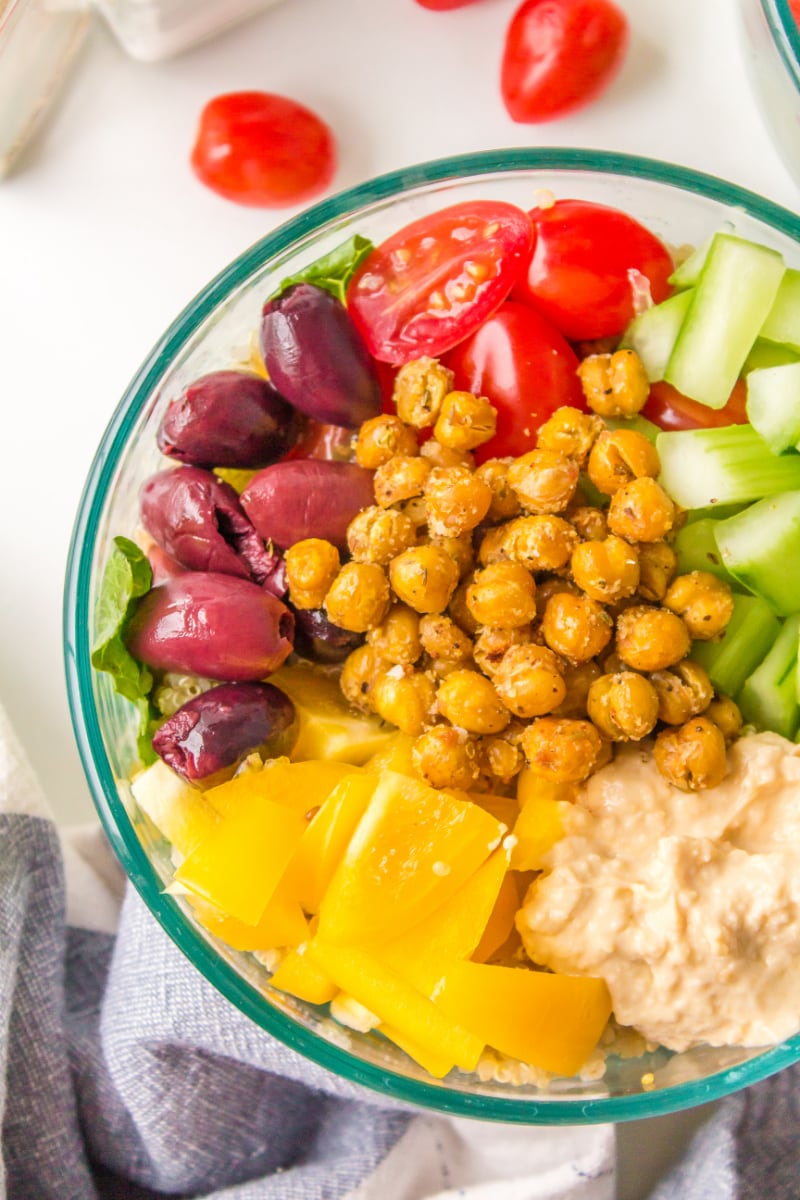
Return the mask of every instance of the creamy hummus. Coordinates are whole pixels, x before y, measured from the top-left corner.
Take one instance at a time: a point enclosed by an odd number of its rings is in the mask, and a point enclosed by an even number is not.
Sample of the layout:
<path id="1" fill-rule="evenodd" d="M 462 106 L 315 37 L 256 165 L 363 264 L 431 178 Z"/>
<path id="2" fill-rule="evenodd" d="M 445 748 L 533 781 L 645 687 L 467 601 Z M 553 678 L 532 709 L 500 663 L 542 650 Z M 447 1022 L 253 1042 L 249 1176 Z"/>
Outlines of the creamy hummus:
<path id="1" fill-rule="evenodd" d="M 679 1051 L 697 1044 L 758 1046 L 776 1043 L 800 1030 L 800 747 L 770 732 L 741 738 L 730 750 L 730 773 L 716 789 L 684 794 L 663 780 L 643 747 L 624 747 L 610 765 L 588 780 L 566 818 L 567 834 L 549 853 L 544 871 L 532 884 L 516 922 L 531 959 L 560 972 L 605 977 L 617 1020 L 640 1031 L 649 1040 Z"/>

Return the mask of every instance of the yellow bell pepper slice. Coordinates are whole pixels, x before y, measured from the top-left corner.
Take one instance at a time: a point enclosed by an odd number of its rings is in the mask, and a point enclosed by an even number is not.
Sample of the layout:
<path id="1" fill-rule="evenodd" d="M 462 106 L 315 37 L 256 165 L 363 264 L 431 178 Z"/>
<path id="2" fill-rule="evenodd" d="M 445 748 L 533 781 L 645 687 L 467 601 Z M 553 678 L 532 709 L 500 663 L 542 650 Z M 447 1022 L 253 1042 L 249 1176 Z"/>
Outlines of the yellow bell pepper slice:
<path id="1" fill-rule="evenodd" d="M 339 945 L 384 944 L 429 918 L 434 910 L 458 889 L 498 845 L 504 827 L 477 805 L 455 799 L 416 780 L 393 772 L 382 775 L 366 810 L 329 885 L 319 909 L 319 931 L 321 940 Z"/>
<path id="2" fill-rule="evenodd" d="M 595 1047 L 611 1013 L 610 997 L 604 979 L 566 976 L 539 971 L 464 961 L 448 965 L 436 993 L 435 1004 L 450 1018 L 501 1053 L 561 1075 L 570 1076 L 579 1070 Z"/>
<path id="3" fill-rule="evenodd" d="M 268 902 L 260 919 L 255 925 L 249 925 L 224 913 L 200 897 L 188 895 L 187 899 L 194 911 L 199 923 L 234 949 L 243 951 L 266 950 L 290 946 L 295 948 L 308 938 L 308 924 L 298 903 L 274 894 Z"/>
<path id="4" fill-rule="evenodd" d="M 520 898 L 517 879 L 513 872 L 507 872 L 502 881 L 495 902 L 485 926 L 481 939 L 470 957 L 476 962 L 484 962 L 503 946 L 514 928 L 515 917 L 520 907 Z"/>
<path id="5" fill-rule="evenodd" d="M 565 834 L 565 818 L 575 797 L 574 785 L 552 783 L 523 768 L 518 779 L 518 795 L 521 805 L 520 814 L 513 828 L 513 832 L 516 842 L 512 851 L 511 865 L 514 870 L 540 870 L 544 864 L 544 857 Z"/>
<path id="6" fill-rule="evenodd" d="M 404 1051 L 411 1059 L 419 1064 L 429 1074 L 435 1078 L 444 1078 L 455 1067 L 455 1063 L 445 1055 L 436 1050 L 421 1046 L 402 1033 L 388 1025 L 381 1024 L 377 1031 Z"/>
<path id="7" fill-rule="evenodd" d="M 208 802 L 204 792 L 187 783 L 159 759 L 135 777 L 131 785 L 131 792 L 139 808 L 153 824 L 164 838 L 183 856 L 189 854 L 196 844 L 212 831 L 219 820 L 217 812 Z"/>
<path id="8" fill-rule="evenodd" d="M 270 985 L 309 1003 L 320 1005 L 328 1003 L 337 995 L 339 989 L 314 959 L 312 955 L 307 953 L 307 945 L 304 943 L 287 953 L 270 979 Z"/>
<path id="9" fill-rule="evenodd" d="M 412 758 L 412 750 L 415 739 L 411 735 L 398 731 L 393 733 L 383 746 L 374 753 L 364 764 L 364 770 L 381 775 L 386 771 L 391 771 L 417 778 L 417 773 L 414 768 Z"/>
<path id="10" fill-rule="evenodd" d="M 335 760 L 360 766 L 387 743 L 397 730 L 371 715 L 362 713 L 350 706 L 341 692 L 337 679 L 313 668 L 294 665 L 282 668 L 271 675 L 269 681 L 287 694 L 294 703 L 298 719 L 298 739 L 292 752 L 292 760 Z"/>
<path id="11" fill-rule="evenodd" d="M 207 791 L 205 796 L 210 805 L 223 816 L 233 813 L 244 804 L 264 800 L 288 806 L 303 816 L 322 805 L 329 794 L 342 778 L 354 772 L 356 768 L 340 762 L 307 761 L 291 762 L 286 757 L 267 761 L 260 770 L 246 770 L 229 781 Z"/>
<path id="12" fill-rule="evenodd" d="M 485 1045 L 479 1038 L 450 1019 L 427 997 L 423 995 L 382 964 L 372 955 L 359 949 L 329 945 L 316 938 L 308 946 L 320 966 L 340 988 L 377 1016 L 381 1022 L 425 1051 L 445 1057 L 466 1071 L 474 1070 Z"/>

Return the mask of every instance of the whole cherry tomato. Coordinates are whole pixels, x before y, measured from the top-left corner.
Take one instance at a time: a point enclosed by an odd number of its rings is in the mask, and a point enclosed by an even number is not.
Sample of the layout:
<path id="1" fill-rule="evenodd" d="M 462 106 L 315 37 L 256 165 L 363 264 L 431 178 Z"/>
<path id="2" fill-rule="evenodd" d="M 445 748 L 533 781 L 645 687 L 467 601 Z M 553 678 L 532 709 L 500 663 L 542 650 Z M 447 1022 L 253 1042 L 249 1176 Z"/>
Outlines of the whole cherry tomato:
<path id="1" fill-rule="evenodd" d="M 531 213 L 535 233 L 534 250 L 526 277 L 515 286 L 512 298 L 535 305 L 571 340 L 595 339 L 621 334 L 634 315 L 634 271 L 647 279 L 655 304 L 668 297 L 672 290 L 668 280 L 675 266 L 666 245 L 636 220 L 621 210 L 587 201 L 564 199 L 544 208 L 535 208 Z"/>
<path id="2" fill-rule="evenodd" d="M 506 109 L 513 120 L 522 123 L 538 123 L 558 117 L 586 105 L 609 85 L 622 66 L 629 40 L 628 22 L 623 12 L 609 0 L 526 0 L 515 12 L 506 32 L 501 74 L 501 93 Z"/>
<path id="3" fill-rule="evenodd" d="M 554 326 L 533 308 L 507 301 L 477 332 L 450 351 L 442 361 L 454 371 L 456 388 L 487 397 L 497 410 L 497 428 L 494 437 L 475 451 L 479 463 L 493 457 L 518 456 L 534 448 L 537 430 L 560 405 L 569 405 L 585 411 L 586 405 L 577 374 L 578 360 L 573 350 Z"/>
<path id="4" fill-rule="evenodd" d="M 647 401 L 640 414 L 665 430 L 675 430 L 705 427 L 715 427 L 748 423 L 746 408 L 747 390 L 744 380 L 739 379 L 734 386 L 728 401 L 723 408 L 714 410 L 685 396 L 666 381 L 652 383 Z"/>
<path id="5" fill-rule="evenodd" d="M 270 93 L 251 91 L 220 95 L 214 98 L 203 109 L 191 158 L 192 168 L 201 182 L 225 198 L 244 205 L 259 207 L 281 207 L 304 202 L 326 188 L 333 178 L 336 165 L 336 150 L 334 136 L 326 124 L 312 111 L 291 99 Z"/>
<path id="6" fill-rule="evenodd" d="M 503 201 L 466 201 L 415 220 L 372 251 L 358 268 L 348 288 L 347 307 L 374 358 L 399 365 L 424 354 L 437 357 L 474 332 L 505 300 L 531 255 L 532 229 L 530 217 L 521 209 Z"/>

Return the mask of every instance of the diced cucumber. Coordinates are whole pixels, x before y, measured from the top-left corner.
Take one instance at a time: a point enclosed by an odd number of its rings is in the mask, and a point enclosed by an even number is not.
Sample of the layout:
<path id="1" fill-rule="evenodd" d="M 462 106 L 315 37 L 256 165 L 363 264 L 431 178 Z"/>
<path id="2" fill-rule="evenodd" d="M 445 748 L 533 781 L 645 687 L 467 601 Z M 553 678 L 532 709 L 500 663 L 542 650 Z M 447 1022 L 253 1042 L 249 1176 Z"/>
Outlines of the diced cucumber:
<path id="1" fill-rule="evenodd" d="M 719 523 L 716 532 L 717 543 L 723 563 L 747 588 L 767 601 L 774 611 L 781 615 L 787 615 L 800 611 L 800 491 L 788 491 L 761 500 L 739 514 Z M 800 456 L 792 455 L 792 460 L 800 464 Z M 787 457 L 774 460 L 779 463 L 787 461 Z"/>
<path id="2" fill-rule="evenodd" d="M 661 432 L 655 442 L 661 463 L 660 482 L 677 504 L 689 509 L 746 502 L 794 489 L 800 489 L 800 455 L 775 456 L 750 425 L 735 425 L 721 427 Z"/>
<path id="3" fill-rule="evenodd" d="M 684 394 L 714 409 L 724 407 L 749 352 L 773 304 L 785 268 L 781 254 L 768 248 L 728 234 L 717 233 L 714 237 L 663 377 Z"/>
<path id="4" fill-rule="evenodd" d="M 800 726 L 800 709 L 797 693 L 798 636 L 800 632 L 800 613 L 787 618 L 768 654 L 758 668 L 747 678 L 736 699 L 745 722 L 761 729 L 771 730 L 787 738 L 794 738 Z"/>
<path id="5" fill-rule="evenodd" d="M 761 338 L 800 350 L 800 270 L 790 268 L 785 271 L 773 303 L 760 331 Z"/>
<path id="6" fill-rule="evenodd" d="M 734 612 L 719 641 L 694 642 L 690 656 L 706 669 L 715 688 L 728 696 L 736 696 L 747 678 L 765 657 L 776 638 L 780 628 L 780 623 L 767 604 L 759 597 L 736 594 L 734 598 Z"/>
<path id="7" fill-rule="evenodd" d="M 632 430 L 641 434 L 654 444 L 658 436 L 662 431 L 660 427 L 638 414 L 629 418 L 620 417 L 604 418 L 607 428 L 612 431 L 620 429 Z"/>
<path id="8" fill-rule="evenodd" d="M 692 298 L 692 290 L 677 293 L 661 303 L 647 309 L 635 317 L 628 326 L 620 343 L 621 347 L 635 350 L 642 362 L 649 381 L 654 382 L 662 379 L 680 329 Z"/>
<path id="9" fill-rule="evenodd" d="M 686 524 L 689 525 L 695 522 L 711 519 L 716 522 L 737 514 L 747 507 L 747 503 L 736 503 L 697 508 L 686 512 Z"/>
<path id="10" fill-rule="evenodd" d="M 754 370 L 800 361 L 800 353 L 787 346 L 767 341 L 759 337 L 754 344 L 749 353 L 742 368 L 742 375 L 747 375 Z"/>
<path id="11" fill-rule="evenodd" d="M 709 572 L 726 581 L 735 590 L 740 591 L 744 588 L 730 573 L 724 565 L 716 542 L 715 533 L 719 520 L 706 518 L 685 525 L 676 536 L 672 546 L 678 561 L 678 573 L 683 574 L 695 571 Z"/>
<path id="12" fill-rule="evenodd" d="M 677 289 L 683 289 L 695 286 L 699 278 L 713 240 L 713 236 L 708 238 L 693 250 L 673 272 L 669 279 L 670 284 Z"/>
<path id="13" fill-rule="evenodd" d="M 800 361 L 754 370 L 747 376 L 747 394 L 746 411 L 753 427 L 765 441 L 775 455 L 797 445 L 800 440 Z"/>

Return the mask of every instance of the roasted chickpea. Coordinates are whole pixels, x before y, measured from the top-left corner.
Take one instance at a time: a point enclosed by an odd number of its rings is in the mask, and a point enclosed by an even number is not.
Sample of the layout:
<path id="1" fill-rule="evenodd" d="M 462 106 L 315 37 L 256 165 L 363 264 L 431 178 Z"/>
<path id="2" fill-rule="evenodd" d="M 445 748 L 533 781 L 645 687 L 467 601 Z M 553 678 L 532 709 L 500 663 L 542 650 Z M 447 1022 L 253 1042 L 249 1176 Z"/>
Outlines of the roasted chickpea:
<path id="1" fill-rule="evenodd" d="M 470 612 L 479 625 L 503 626 L 511 628 L 528 624 L 536 614 L 536 585 L 531 574 L 520 564 L 508 561 L 494 563 L 475 573 L 474 579 L 468 587 L 466 601 Z"/>
<path id="2" fill-rule="evenodd" d="M 727 582 L 708 572 L 693 571 L 673 579 L 664 597 L 663 605 L 683 618 L 693 640 L 711 640 L 724 630 L 733 615 L 733 594 Z"/>
<path id="3" fill-rule="evenodd" d="M 530 624 L 511 628 L 496 627 L 490 626 L 481 628 L 475 638 L 473 646 L 473 656 L 476 663 L 486 675 L 492 676 L 506 653 L 511 647 L 525 645 L 531 641 L 532 630 Z"/>
<path id="4" fill-rule="evenodd" d="M 415 525 L 406 514 L 396 509 L 386 509 L 376 505 L 364 509 L 353 518 L 347 530 L 347 544 L 353 559 L 362 562 L 373 562 L 385 565 L 400 553 L 416 543 L 417 533 Z"/>
<path id="5" fill-rule="evenodd" d="M 419 613 L 441 612 L 445 609 L 457 585 L 459 576 L 457 564 L 443 549 L 434 545 L 429 544 L 408 549 L 393 559 L 389 566 L 391 585 L 398 598 Z"/>
<path id="6" fill-rule="evenodd" d="M 579 595 L 578 589 L 570 580 L 563 576 L 551 576 L 537 583 L 536 601 L 537 607 L 537 617 L 542 618 L 548 602 L 551 596 L 563 593 Z"/>
<path id="7" fill-rule="evenodd" d="M 508 476 L 509 484 L 525 511 L 542 514 L 559 512 L 567 508 L 573 496 L 578 481 L 579 469 L 577 462 L 551 450 L 535 449 L 516 459 L 509 465 Z"/>
<path id="8" fill-rule="evenodd" d="M 485 397 L 480 397 L 466 391 L 451 391 L 443 399 L 441 409 L 434 428 L 434 435 L 440 443 L 455 450 L 472 450 L 488 441 L 496 433 L 497 411 Z"/>
<path id="9" fill-rule="evenodd" d="M 488 484 L 492 492 L 492 500 L 486 519 L 493 523 L 507 520 L 517 515 L 520 511 L 520 504 L 508 481 L 508 472 L 509 462 L 499 459 L 489 459 L 480 465 L 476 470 L 476 475 Z"/>
<path id="10" fill-rule="evenodd" d="M 424 356 L 402 365 L 396 374 L 393 390 L 393 398 L 399 418 L 408 425 L 418 429 L 433 426 L 439 414 L 444 396 L 452 389 L 454 373 L 432 358 Z"/>
<path id="11" fill-rule="evenodd" d="M 507 786 L 517 775 L 522 768 L 524 760 L 521 750 L 502 735 L 480 738 L 478 744 L 478 757 L 482 772 L 489 777 L 490 785 L 495 787 L 495 781 Z"/>
<path id="12" fill-rule="evenodd" d="M 381 622 L 367 632 L 367 641 L 388 664 L 411 665 L 419 659 L 422 653 L 422 647 L 420 637 L 420 615 L 404 604 L 394 604 Z"/>
<path id="13" fill-rule="evenodd" d="M 376 503 L 382 507 L 387 507 L 423 494 L 424 484 L 431 471 L 431 463 L 426 459 L 419 456 L 396 455 L 381 465 L 375 472 L 373 483 Z"/>
<path id="14" fill-rule="evenodd" d="M 588 405 L 594 412 L 606 417 L 631 417 L 637 414 L 645 404 L 649 394 L 649 380 L 639 356 L 631 349 L 622 349 L 610 354 L 593 354 L 583 359 L 577 371 Z"/>
<path id="15" fill-rule="evenodd" d="M 730 697 L 721 694 L 712 700 L 705 712 L 705 716 L 713 721 L 720 729 L 727 742 L 732 740 L 739 736 L 743 725 L 742 715 L 737 705 Z"/>
<path id="16" fill-rule="evenodd" d="M 532 572 L 557 571 L 565 567 L 578 543 L 578 536 L 570 522 L 561 517 L 553 515 L 535 515 L 515 519 L 507 527 L 506 543 L 508 556 Z"/>
<path id="17" fill-rule="evenodd" d="M 417 529 L 419 529 L 427 524 L 427 510 L 423 495 L 418 495 L 401 504 L 401 510 L 412 522 Z"/>
<path id="18" fill-rule="evenodd" d="M 600 509 L 584 505 L 568 509 L 565 515 L 580 537 L 587 541 L 602 541 L 609 535 L 605 513 Z"/>
<path id="19" fill-rule="evenodd" d="M 478 780 L 480 772 L 476 741 L 463 730 L 455 728 L 451 725 L 434 725 L 415 740 L 412 750 L 412 762 L 415 769 L 430 786 L 438 789 L 453 788 L 470 792 Z"/>
<path id="20" fill-rule="evenodd" d="M 359 429 L 354 446 L 356 461 L 363 467 L 375 470 L 397 455 L 406 456 L 414 456 L 419 452 L 415 432 L 394 415 L 384 413 L 365 421 Z"/>
<path id="21" fill-rule="evenodd" d="M 435 536 L 458 536 L 475 528 L 485 517 L 490 507 L 492 496 L 491 490 L 485 482 L 464 467 L 436 468 L 432 470 L 424 486 L 424 493 L 427 511 L 429 532 Z"/>
<path id="22" fill-rule="evenodd" d="M 613 533 L 631 542 L 658 542 L 673 528 L 676 512 L 674 503 L 657 481 L 648 477 L 643 477 L 634 480 L 622 487 L 612 496 L 607 515 L 608 528 Z"/>
<path id="23" fill-rule="evenodd" d="M 673 549 L 665 542 L 655 542 L 638 544 L 640 573 L 639 594 L 644 600 L 659 603 L 663 600 L 670 582 L 677 568 L 677 558 Z"/>
<path id="24" fill-rule="evenodd" d="M 681 618 L 664 608 L 632 605 L 617 617 L 616 651 L 622 661 L 633 669 L 646 672 L 658 671 L 670 667 L 688 655 L 691 641 L 687 627 Z"/>
<path id="25" fill-rule="evenodd" d="M 365 644 L 352 651 L 343 664 L 340 676 L 340 688 L 348 702 L 361 710 L 373 711 L 372 696 L 373 687 L 378 676 L 387 670 L 391 665 L 379 655 L 373 646 Z"/>
<path id="26" fill-rule="evenodd" d="M 450 448 L 442 444 L 433 437 L 424 442 L 420 449 L 420 454 L 431 463 L 431 467 L 448 467 L 461 466 L 473 471 L 475 466 L 474 457 L 467 452 Z"/>
<path id="27" fill-rule="evenodd" d="M 536 719 L 525 729 L 522 738 L 522 748 L 531 772 L 555 783 L 581 782 L 596 770 L 604 755 L 604 742 L 597 728 L 588 720 L 545 716 Z"/>
<path id="28" fill-rule="evenodd" d="M 539 428 L 536 447 L 556 452 L 583 465 L 587 458 L 595 439 L 606 429 L 602 418 L 594 414 L 587 414 L 573 407 L 562 406 Z"/>
<path id="29" fill-rule="evenodd" d="M 328 591 L 340 568 L 340 558 L 338 548 L 323 539 L 309 538 L 297 542 L 287 550 L 285 555 L 286 575 L 292 604 L 301 609 L 312 609 L 321 607 Z"/>
<path id="30" fill-rule="evenodd" d="M 510 533 L 512 522 L 494 526 L 486 531 L 480 541 L 478 548 L 478 559 L 481 565 L 485 566 L 502 561 L 509 561 L 510 557 L 509 550 Z"/>
<path id="31" fill-rule="evenodd" d="M 452 619 L 443 614 L 428 614 L 419 619 L 419 635 L 422 648 L 432 659 L 459 664 L 465 663 L 471 659 L 473 646 L 471 640 L 456 624 Z"/>
<path id="32" fill-rule="evenodd" d="M 649 678 L 657 691 L 659 705 L 658 718 L 669 725 L 679 725 L 691 718 L 707 710 L 713 698 L 713 687 L 706 671 L 698 664 L 690 660 L 683 660 L 667 670 L 654 671 Z"/>
<path id="33" fill-rule="evenodd" d="M 453 725 L 472 733 L 493 734 L 501 732 L 509 722 L 510 714 L 498 695 L 492 683 L 484 676 L 475 671 L 465 669 L 451 672 L 440 685 L 437 694 L 438 711 Z"/>
<path id="34" fill-rule="evenodd" d="M 649 734 L 656 725 L 659 711 L 659 701 L 656 689 L 650 681 L 642 675 L 629 671 L 603 675 L 592 684 L 587 694 L 587 711 L 590 719 L 606 737 L 613 741 L 640 740 Z"/>
<path id="35" fill-rule="evenodd" d="M 602 673 L 601 668 L 595 660 L 589 660 L 582 663 L 566 666 L 563 671 L 566 693 L 562 702 L 554 712 L 560 716 L 571 716 L 582 717 L 586 715 L 586 703 L 589 690 L 592 684 Z"/>
<path id="36" fill-rule="evenodd" d="M 573 664 L 584 662 L 595 657 L 603 651 L 610 641 L 613 630 L 612 620 L 599 603 L 585 595 L 575 595 L 568 592 L 561 592 L 550 596 L 542 618 L 542 631 L 546 645 Z"/>
<path id="37" fill-rule="evenodd" d="M 459 584 L 455 590 L 447 607 L 448 613 L 459 627 L 470 636 L 475 635 L 479 628 L 479 624 L 474 618 L 467 605 L 467 592 L 473 578 L 472 574 L 468 574 Z"/>
<path id="38" fill-rule="evenodd" d="M 727 761 L 725 739 L 719 727 L 706 716 L 697 716 L 678 727 L 666 729 L 657 735 L 654 747 L 654 760 L 659 771 L 672 785 L 684 791 L 694 791 L 713 787 L 721 783 L 727 773 Z"/>
<path id="39" fill-rule="evenodd" d="M 354 632 L 364 632 L 381 622 L 388 609 L 390 601 L 389 583 L 382 568 L 374 563 L 349 562 L 345 564 L 334 580 L 324 600 L 324 605 L 328 618 L 341 628 Z"/>
<path id="40" fill-rule="evenodd" d="M 590 480 L 602 494 L 612 495 L 631 480 L 643 477 L 655 478 L 659 474 L 660 462 L 657 451 L 650 441 L 637 431 L 625 429 L 601 433 L 595 442 L 588 459 L 587 472 Z"/>
<path id="41" fill-rule="evenodd" d="M 574 582 L 588 595 L 599 602 L 612 604 L 635 593 L 639 583 L 638 550 L 619 537 L 610 535 L 602 541 L 586 541 L 577 546 L 571 556 L 570 564 Z"/>
<path id="42" fill-rule="evenodd" d="M 558 657 L 547 647 L 534 644 L 510 646 L 493 675 L 494 686 L 507 708 L 516 716 L 528 718 L 541 716 L 551 712 L 561 704 L 566 694 L 566 688 Z"/>
<path id="43" fill-rule="evenodd" d="M 475 554 L 473 549 L 471 533 L 467 533 L 456 536 L 447 536 L 443 537 L 433 536 L 429 539 L 431 544 L 441 549 L 455 561 L 460 577 L 470 571 L 474 564 Z"/>
<path id="44" fill-rule="evenodd" d="M 435 685 L 424 673 L 397 665 L 378 675 L 373 686 L 371 696 L 373 706 L 378 715 L 407 734 L 416 737 L 433 721 L 433 710 L 436 694 Z"/>

